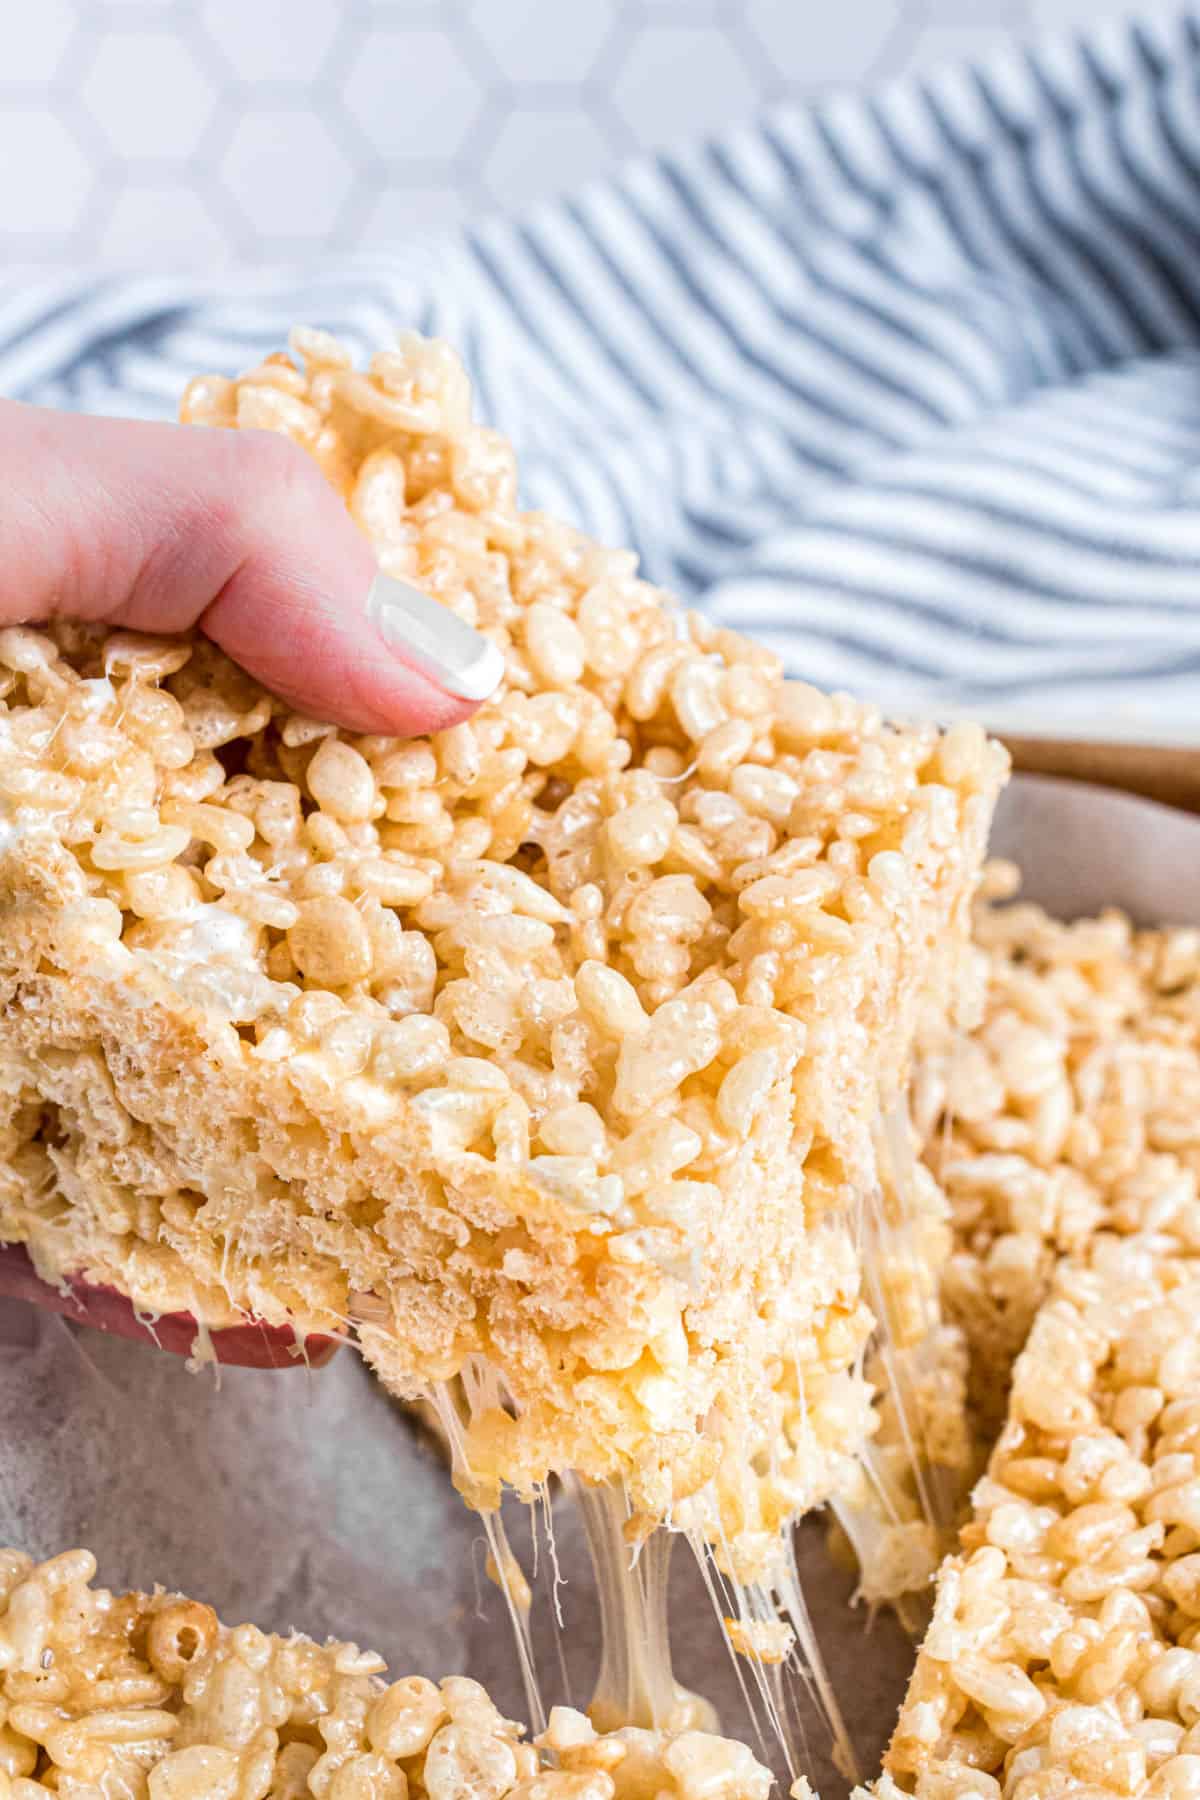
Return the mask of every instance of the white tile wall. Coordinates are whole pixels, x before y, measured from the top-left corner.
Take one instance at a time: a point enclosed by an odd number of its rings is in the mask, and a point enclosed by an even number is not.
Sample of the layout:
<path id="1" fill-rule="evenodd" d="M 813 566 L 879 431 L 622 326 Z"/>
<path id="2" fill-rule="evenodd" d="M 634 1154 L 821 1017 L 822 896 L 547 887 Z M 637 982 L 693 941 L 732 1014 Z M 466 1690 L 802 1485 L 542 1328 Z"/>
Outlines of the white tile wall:
<path id="1" fill-rule="evenodd" d="M 0 253 L 7 262 L 201 265 L 398 242 L 485 208 L 522 206 L 570 187 L 639 148 L 712 129 L 770 99 L 884 78 L 908 67 L 984 49 L 998 33 L 1084 22 L 1106 8 L 1095 0 L 34 0 L 0 0 L 6 15 L 0 57 Z"/>

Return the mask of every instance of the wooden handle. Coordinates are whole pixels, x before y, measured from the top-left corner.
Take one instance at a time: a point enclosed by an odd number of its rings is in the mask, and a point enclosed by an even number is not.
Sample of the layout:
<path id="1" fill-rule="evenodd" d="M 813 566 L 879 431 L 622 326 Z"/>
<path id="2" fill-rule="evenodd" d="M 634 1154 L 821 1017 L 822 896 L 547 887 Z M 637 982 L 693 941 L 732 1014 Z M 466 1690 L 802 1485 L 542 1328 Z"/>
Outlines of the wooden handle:
<path id="1" fill-rule="evenodd" d="M 1014 769 L 1025 773 L 1059 777 L 1119 789 L 1191 812 L 1200 812 L 1200 749 L 1034 738 L 999 734 L 1013 757 Z"/>

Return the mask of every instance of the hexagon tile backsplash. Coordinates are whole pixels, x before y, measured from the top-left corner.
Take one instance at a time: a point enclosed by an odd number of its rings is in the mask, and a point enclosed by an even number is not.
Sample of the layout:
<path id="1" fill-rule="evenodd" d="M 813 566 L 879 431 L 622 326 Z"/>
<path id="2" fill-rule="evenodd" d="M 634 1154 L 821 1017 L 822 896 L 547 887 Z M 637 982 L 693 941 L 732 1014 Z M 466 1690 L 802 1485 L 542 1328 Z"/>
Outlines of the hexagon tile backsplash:
<path id="1" fill-rule="evenodd" d="M 636 150 L 715 128 L 773 99 L 881 79 L 930 60 L 986 51 L 989 39 L 1094 18 L 1097 0 L 35 0 L 7 0 L 0 77 L 0 247 L 8 264 L 204 267 L 392 244 L 488 209 L 522 207 L 579 183 Z"/>

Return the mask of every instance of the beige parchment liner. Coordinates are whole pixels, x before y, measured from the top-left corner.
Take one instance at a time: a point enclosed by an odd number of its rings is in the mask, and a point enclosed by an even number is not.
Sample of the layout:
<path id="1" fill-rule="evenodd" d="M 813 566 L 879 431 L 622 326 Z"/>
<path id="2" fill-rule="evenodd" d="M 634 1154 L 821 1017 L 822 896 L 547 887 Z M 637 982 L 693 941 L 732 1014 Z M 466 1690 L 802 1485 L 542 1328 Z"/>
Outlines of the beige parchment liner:
<path id="1" fill-rule="evenodd" d="M 189 1371 L 182 1361 L 0 1301 L 0 1540 L 41 1556 L 84 1542 L 99 1556 L 99 1579 L 111 1586 L 169 1585 L 212 1603 L 226 1620 L 252 1619 L 264 1628 L 350 1638 L 383 1652 L 394 1674 L 469 1672 L 485 1683 L 502 1710 L 526 1716 L 503 1600 L 484 1574 L 485 1552 L 478 1523 L 451 1490 L 443 1464 L 349 1353 L 319 1372 Z M 1026 894 L 1063 917 L 1119 904 L 1143 923 L 1200 923 L 1200 820 L 1136 799 L 1064 782 L 1018 777 L 1003 801 L 993 846 L 1026 868 Z M 829 1562 L 819 1524 L 802 1530 L 801 1567 L 814 1624 L 865 1775 L 876 1771 L 912 1661 L 912 1647 L 890 1617 L 869 1621 L 848 1605 L 852 1582 Z M 598 1656 L 598 1617 L 580 1521 L 564 1495 L 554 1505 L 561 1633 L 554 1623 L 555 1570 L 543 1537 L 535 1590 L 534 1640 L 545 1697 L 586 1704 Z M 724 1731 L 747 1739 L 776 1766 L 773 1748 L 758 1745 L 718 1626 L 685 1542 L 674 1555 L 672 1618 L 678 1677 L 716 1702 Z M 846 1794 L 813 1706 L 805 1706 L 810 1758 L 806 1772 L 824 1800 Z M 509 1533 L 528 1574 L 534 1575 L 528 1523 L 514 1506 Z"/>

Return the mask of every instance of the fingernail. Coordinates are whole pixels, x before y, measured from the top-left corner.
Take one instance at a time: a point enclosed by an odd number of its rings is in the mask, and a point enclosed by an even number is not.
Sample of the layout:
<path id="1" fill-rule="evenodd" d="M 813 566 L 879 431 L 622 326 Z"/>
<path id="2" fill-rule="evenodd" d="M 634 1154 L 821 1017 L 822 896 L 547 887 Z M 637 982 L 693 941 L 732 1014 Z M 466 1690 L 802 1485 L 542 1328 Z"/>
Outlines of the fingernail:
<path id="1" fill-rule="evenodd" d="M 450 696 L 480 702 L 492 695 L 504 672 L 504 658 L 497 647 L 458 618 L 456 614 L 413 586 L 380 573 L 375 578 L 367 601 L 367 614 L 386 642 Z"/>

